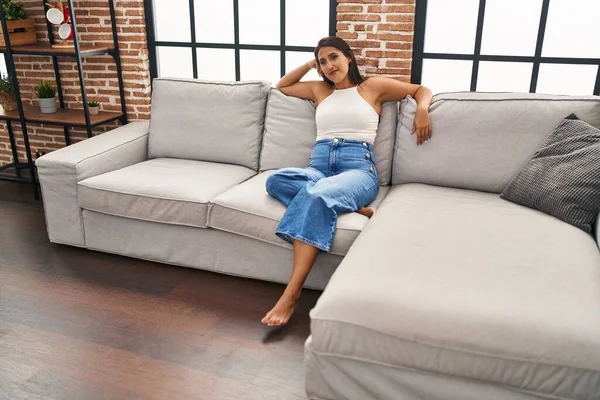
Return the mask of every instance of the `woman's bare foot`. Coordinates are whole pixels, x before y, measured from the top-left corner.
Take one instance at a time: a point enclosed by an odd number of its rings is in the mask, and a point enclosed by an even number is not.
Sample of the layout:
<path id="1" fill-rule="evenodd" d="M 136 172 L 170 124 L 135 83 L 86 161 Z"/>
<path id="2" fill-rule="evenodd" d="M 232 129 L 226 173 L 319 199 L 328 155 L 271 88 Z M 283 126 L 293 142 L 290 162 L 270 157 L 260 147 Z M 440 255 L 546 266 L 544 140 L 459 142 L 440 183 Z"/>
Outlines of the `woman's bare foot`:
<path id="1" fill-rule="evenodd" d="M 376 210 L 376 208 L 372 207 L 364 207 L 357 211 L 358 213 L 366 216 L 369 218 L 370 218 L 375 214 Z"/>
<path id="2" fill-rule="evenodd" d="M 297 302 L 300 296 L 300 291 L 296 294 L 290 294 L 286 291 L 280 298 L 272 310 L 267 313 L 265 317 L 260 321 L 267 326 L 281 326 L 286 325 L 293 313 Z"/>

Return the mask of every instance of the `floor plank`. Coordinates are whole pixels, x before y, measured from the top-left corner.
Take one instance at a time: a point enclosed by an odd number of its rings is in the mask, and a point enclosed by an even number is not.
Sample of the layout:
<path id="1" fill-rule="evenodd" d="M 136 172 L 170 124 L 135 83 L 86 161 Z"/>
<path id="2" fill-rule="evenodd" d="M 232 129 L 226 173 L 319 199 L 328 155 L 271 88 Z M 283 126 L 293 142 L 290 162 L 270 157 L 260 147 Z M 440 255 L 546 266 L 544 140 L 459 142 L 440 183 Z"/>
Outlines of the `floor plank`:
<path id="1" fill-rule="evenodd" d="M 320 293 L 306 289 L 295 315 L 286 329 L 272 330 L 263 327 L 259 322 L 283 290 L 281 285 L 172 266 L 48 243 L 42 204 L 33 200 L 29 186 L 0 182 L 0 399 L 299 399 L 304 399 L 303 344 L 309 334 L 309 313 Z"/>

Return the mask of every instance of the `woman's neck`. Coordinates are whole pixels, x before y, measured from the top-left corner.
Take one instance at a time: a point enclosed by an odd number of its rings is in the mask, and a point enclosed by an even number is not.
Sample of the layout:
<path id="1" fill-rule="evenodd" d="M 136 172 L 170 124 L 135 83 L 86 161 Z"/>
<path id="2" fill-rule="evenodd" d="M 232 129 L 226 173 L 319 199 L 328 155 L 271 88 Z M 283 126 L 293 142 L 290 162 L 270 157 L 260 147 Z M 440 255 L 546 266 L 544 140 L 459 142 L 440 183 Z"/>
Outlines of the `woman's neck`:
<path id="1" fill-rule="evenodd" d="M 334 85 L 335 89 L 346 89 L 351 88 L 355 86 L 349 79 L 347 75 L 344 80 L 338 83 L 335 83 Z"/>

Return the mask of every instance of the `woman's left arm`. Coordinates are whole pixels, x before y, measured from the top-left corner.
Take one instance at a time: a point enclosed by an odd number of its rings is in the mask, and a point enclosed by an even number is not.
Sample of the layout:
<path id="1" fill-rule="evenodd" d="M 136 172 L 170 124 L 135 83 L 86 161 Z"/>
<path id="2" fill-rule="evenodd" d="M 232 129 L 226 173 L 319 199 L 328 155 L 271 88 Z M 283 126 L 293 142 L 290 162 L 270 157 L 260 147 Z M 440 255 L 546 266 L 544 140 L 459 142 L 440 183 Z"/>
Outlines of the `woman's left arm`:
<path id="1" fill-rule="evenodd" d="M 417 145 L 423 144 L 431 137 L 432 133 L 431 124 L 429 116 L 429 109 L 432 99 L 432 93 L 430 89 L 424 86 L 402 82 L 392 78 L 382 77 L 371 77 L 364 82 L 368 82 L 377 95 L 378 101 L 382 102 L 389 101 L 399 101 L 409 95 L 415 99 L 417 103 L 417 109 L 411 134 L 417 133 Z"/>

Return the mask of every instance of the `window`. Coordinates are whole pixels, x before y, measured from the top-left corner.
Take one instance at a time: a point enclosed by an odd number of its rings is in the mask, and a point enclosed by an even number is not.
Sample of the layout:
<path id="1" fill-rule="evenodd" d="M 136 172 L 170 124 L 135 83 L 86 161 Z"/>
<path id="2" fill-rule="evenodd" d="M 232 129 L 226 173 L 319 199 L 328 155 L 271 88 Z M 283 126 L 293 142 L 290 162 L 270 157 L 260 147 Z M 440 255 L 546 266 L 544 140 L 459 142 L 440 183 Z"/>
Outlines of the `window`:
<path id="1" fill-rule="evenodd" d="M 597 25 L 600 20 L 600 3 L 596 0 L 461 0 L 460 4 L 443 0 L 416 0 L 416 6 L 414 54 L 412 65 L 412 82 L 425 84 L 436 93 L 452 91 L 501 91 L 580 95 L 600 95 L 600 36 L 597 32 Z"/>
<path id="2" fill-rule="evenodd" d="M 4 76 L 8 75 L 8 73 L 6 61 L 4 55 L 5 54 L 0 54 L 0 76 Z"/>
<path id="3" fill-rule="evenodd" d="M 320 38 L 335 34 L 337 0 L 145 0 L 145 5 L 151 78 L 163 76 L 225 81 L 254 80 L 266 80 L 276 83 L 285 73 L 311 58 L 314 47 Z M 317 73 L 313 70 L 303 79 L 318 79 Z"/>

